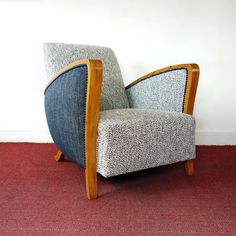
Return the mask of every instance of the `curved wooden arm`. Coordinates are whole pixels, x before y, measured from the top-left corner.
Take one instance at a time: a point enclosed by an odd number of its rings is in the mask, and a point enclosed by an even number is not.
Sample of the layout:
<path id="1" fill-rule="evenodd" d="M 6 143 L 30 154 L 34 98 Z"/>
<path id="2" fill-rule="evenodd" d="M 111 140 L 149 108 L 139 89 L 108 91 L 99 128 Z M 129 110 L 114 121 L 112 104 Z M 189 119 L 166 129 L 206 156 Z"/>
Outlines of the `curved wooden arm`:
<path id="1" fill-rule="evenodd" d="M 88 71 L 89 73 L 89 67 L 90 69 L 94 61 L 101 62 L 98 60 L 91 60 L 88 59 L 84 60 L 78 60 L 65 66 L 57 72 L 53 78 L 51 79 L 50 80 L 47 85 L 45 89 L 45 92 L 49 86 L 61 75 L 69 70 L 73 69 L 73 68 L 78 66 L 81 65 L 87 65 Z"/>
<path id="2" fill-rule="evenodd" d="M 89 60 L 88 67 L 88 82 L 87 86 L 86 105 L 86 110 L 85 133 L 85 148 L 86 170 L 85 169 L 86 177 L 86 190 L 88 199 L 93 199 L 97 198 L 97 193 L 98 189 L 97 184 L 97 179 L 96 156 L 96 152 L 97 132 L 99 115 L 100 107 L 100 98 L 102 86 L 103 73 L 102 62 L 97 60 Z"/>
<path id="3" fill-rule="evenodd" d="M 128 89 L 140 82 L 144 80 L 159 74 L 166 73 L 166 72 L 178 69 L 187 69 L 188 78 L 186 87 L 184 103 L 184 113 L 192 115 L 193 111 L 193 110 L 195 98 L 198 82 L 200 70 L 198 65 L 196 64 L 179 64 L 177 65 L 171 66 L 160 69 L 152 72 L 137 79 L 127 86 L 126 85 L 126 89 Z"/>
<path id="4" fill-rule="evenodd" d="M 53 78 L 46 87 L 45 92 L 50 85 L 61 75 L 69 70 L 74 68 L 80 65 L 87 65 L 88 76 L 87 79 L 86 103 L 85 112 L 85 164 L 86 186 L 86 190 L 88 199 L 95 199 L 97 196 L 97 181 L 96 158 L 96 150 L 97 132 L 98 122 L 100 107 L 100 98 L 102 86 L 103 72 L 102 62 L 99 60 L 78 60 L 62 68 Z"/>
<path id="5" fill-rule="evenodd" d="M 193 111 L 195 99 L 197 88 L 199 78 L 200 70 L 198 65 L 196 64 L 188 64 L 187 71 L 188 69 L 188 78 L 185 95 L 184 104 L 184 113 L 191 115 L 193 114 Z"/>

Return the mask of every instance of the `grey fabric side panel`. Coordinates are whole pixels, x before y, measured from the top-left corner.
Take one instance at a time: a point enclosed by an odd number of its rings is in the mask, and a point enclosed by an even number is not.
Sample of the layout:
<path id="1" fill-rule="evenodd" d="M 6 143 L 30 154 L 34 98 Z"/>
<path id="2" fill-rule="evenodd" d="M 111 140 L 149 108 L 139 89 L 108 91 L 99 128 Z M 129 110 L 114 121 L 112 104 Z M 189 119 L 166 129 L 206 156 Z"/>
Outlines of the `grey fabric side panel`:
<path id="1" fill-rule="evenodd" d="M 84 167 L 85 165 L 85 150 L 84 152 L 85 144 L 84 142 L 85 138 L 85 112 L 86 100 L 87 78 L 87 65 L 81 65 L 72 69 L 58 77 L 48 88 L 45 93 L 45 110 L 49 129 L 52 137 L 55 143 L 60 150 L 68 157 L 79 164 Z"/>
<path id="2" fill-rule="evenodd" d="M 104 47 L 74 44 L 52 43 L 44 43 L 44 53 L 46 69 L 48 80 L 55 76 L 58 71 L 65 66 L 77 60 L 86 59 L 94 59 L 101 60 L 103 64 L 103 81 L 101 97 L 101 110 L 105 110 L 123 108 L 128 108 L 129 104 L 126 93 L 119 65 L 115 55 L 113 51 L 109 48 Z"/>
<path id="3" fill-rule="evenodd" d="M 184 100 L 187 80 L 188 74 L 187 76 L 187 71 L 184 67 L 183 69 L 179 69 L 170 71 L 153 76 L 146 79 L 136 84 L 130 88 L 126 90 L 129 102 L 131 108 L 144 108 L 149 109 L 147 108 L 157 109 L 163 111 L 179 112 L 183 112 Z"/>
<path id="4" fill-rule="evenodd" d="M 98 130 L 97 153 L 97 171 L 105 177 L 113 176 L 154 167 L 192 159 L 195 159 L 195 121 L 194 117 L 182 113 L 170 112 L 162 112 L 152 109 L 117 109 L 119 110 L 104 111 L 100 113 L 100 117 Z"/>

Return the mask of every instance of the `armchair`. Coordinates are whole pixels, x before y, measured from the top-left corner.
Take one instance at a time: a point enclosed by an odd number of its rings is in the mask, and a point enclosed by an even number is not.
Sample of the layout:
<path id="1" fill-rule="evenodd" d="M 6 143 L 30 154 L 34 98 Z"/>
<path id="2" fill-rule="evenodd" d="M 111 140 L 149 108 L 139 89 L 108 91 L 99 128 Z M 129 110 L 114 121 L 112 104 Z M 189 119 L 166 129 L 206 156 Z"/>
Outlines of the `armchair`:
<path id="1" fill-rule="evenodd" d="M 111 49 L 103 47 L 54 43 L 44 43 L 44 50 L 47 75 L 51 79 L 45 90 L 45 111 L 49 129 L 53 139 L 59 150 L 55 157 L 55 161 L 61 161 L 66 156 L 85 168 L 86 190 L 88 199 L 95 199 L 97 195 L 97 172 L 106 177 L 114 176 L 176 162 L 185 161 L 185 170 L 187 175 L 194 175 L 195 141 L 195 120 L 192 115 L 199 74 L 199 67 L 195 64 L 182 64 L 158 70 L 136 80 L 125 88 L 123 82 L 119 66 L 116 57 Z"/>

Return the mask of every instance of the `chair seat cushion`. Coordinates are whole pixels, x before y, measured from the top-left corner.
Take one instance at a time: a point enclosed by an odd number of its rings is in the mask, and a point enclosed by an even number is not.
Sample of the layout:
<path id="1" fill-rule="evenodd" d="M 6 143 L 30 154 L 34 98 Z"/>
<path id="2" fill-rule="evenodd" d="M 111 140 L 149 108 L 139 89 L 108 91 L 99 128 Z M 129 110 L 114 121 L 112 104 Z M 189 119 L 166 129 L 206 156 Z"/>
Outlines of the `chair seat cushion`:
<path id="1" fill-rule="evenodd" d="M 101 111 L 99 116 L 97 147 L 97 172 L 106 177 L 115 176 L 131 172 L 154 167 L 191 159 L 195 159 L 195 120 L 193 116 L 180 113 L 170 112 L 164 112 L 153 109 L 116 109 L 114 110 Z"/>

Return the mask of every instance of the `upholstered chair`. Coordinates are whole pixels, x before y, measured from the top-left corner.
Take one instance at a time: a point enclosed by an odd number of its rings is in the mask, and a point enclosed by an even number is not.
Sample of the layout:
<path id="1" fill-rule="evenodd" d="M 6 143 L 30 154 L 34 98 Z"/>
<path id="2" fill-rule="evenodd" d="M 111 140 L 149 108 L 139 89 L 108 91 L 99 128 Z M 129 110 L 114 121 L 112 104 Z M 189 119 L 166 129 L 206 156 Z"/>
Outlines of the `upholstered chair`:
<path id="1" fill-rule="evenodd" d="M 53 43 L 44 43 L 44 52 L 47 75 L 50 81 L 45 90 L 45 109 L 49 130 L 54 141 L 59 150 L 55 156 L 55 160 L 59 161 L 63 160 L 64 156 L 85 168 L 86 190 L 88 199 L 93 199 L 97 197 L 97 172 L 105 177 L 109 177 L 178 162 L 184 162 L 186 175 L 194 175 L 195 143 L 195 120 L 192 115 L 199 74 L 199 68 L 197 64 L 180 64 L 155 71 L 136 80 L 125 88 L 119 66 L 114 53 L 110 48 L 94 46 Z"/>

